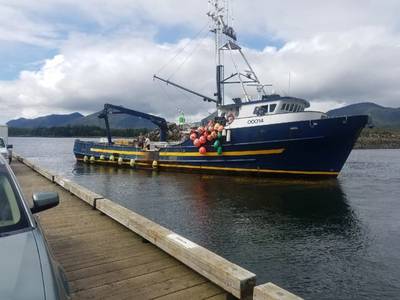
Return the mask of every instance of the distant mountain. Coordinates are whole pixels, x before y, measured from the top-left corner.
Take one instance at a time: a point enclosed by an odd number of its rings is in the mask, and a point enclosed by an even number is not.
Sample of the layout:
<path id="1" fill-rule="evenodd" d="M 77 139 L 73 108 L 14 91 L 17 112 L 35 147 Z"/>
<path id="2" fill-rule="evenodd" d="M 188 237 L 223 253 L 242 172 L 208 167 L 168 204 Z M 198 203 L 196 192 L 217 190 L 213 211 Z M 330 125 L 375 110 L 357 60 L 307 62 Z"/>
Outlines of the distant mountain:
<path id="1" fill-rule="evenodd" d="M 68 123 L 76 121 L 84 117 L 81 113 L 75 112 L 76 113 L 62 115 L 54 114 L 36 118 L 32 119 L 21 118 L 7 122 L 8 127 L 20 128 L 24 128 L 53 127 L 57 127 L 62 126 Z"/>
<path id="2" fill-rule="evenodd" d="M 153 123 L 145 119 L 137 117 L 121 114 L 109 115 L 110 127 L 115 129 L 138 128 L 144 128 L 153 129 L 158 128 Z M 95 113 L 91 114 L 82 118 L 74 120 L 65 124 L 65 125 L 76 126 L 95 126 L 105 128 L 105 124 L 104 119 L 99 119 L 98 116 L 100 112 Z"/>
<path id="3" fill-rule="evenodd" d="M 99 112 L 86 116 L 85 116 L 77 112 L 72 114 L 62 115 L 50 115 L 32 119 L 27 119 L 23 118 L 12 120 L 7 123 L 8 127 L 21 128 L 55 127 L 68 126 L 95 126 L 103 128 L 105 127 L 104 120 L 98 118 Z M 369 102 L 362 103 L 354 104 L 326 112 L 330 116 L 360 115 L 358 114 L 369 115 L 372 119 L 372 123 L 379 128 L 400 128 L 400 108 L 393 108 L 385 107 Z M 110 115 L 110 127 L 115 129 L 138 128 L 144 128 L 153 129 L 158 128 L 148 120 L 137 117 L 121 114 Z"/>
<path id="4" fill-rule="evenodd" d="M 63 115 L 50 115 L 31 119 L 21 118 L 7 122 L 8 127 L 21 128 L 36 128 L 43 127 L 47 128 L 51 127 L 74 126 L 95 126 L 105 128 L 105 124 L 104 120 L 98 118 L 99 112 L 86 116 L 76 112 L 71 114 Z M 122 114 L 120 115 L 110 115 L 109 119 L 111 128 L 117 129 L 136 128 L 143 128 L 154 129 L 157 127 L 148 120 L 137 117 Z"/>
<path id="5" fill-rule="evenodd" d="M 373 125 L 379 128 L 400 128 L 400 108 L 395 108 L 385 107 L 369 102 L 362 103 L 354 104 L 337 109 L 332 110 L 327 112 L 328 115 L 333 117 L 334 116 L 357 115 L 367 115 L 371 117 Z"/>

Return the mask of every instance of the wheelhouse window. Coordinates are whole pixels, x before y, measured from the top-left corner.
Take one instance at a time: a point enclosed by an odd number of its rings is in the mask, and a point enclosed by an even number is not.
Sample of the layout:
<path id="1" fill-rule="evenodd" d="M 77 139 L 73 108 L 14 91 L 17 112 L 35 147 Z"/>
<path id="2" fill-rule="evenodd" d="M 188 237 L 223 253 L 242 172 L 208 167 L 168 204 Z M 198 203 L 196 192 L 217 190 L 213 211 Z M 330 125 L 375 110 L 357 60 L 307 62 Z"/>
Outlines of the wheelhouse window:
<path id="1" fill-rule="evenodd" d="M 269 105 L 259 106 L 255 107 L 254 111 L 253 113 L 258 116 L 263 116 L 269 113 L 271 113 L 275 111 L 277 104 L 271 104 Z"/>
<path id="2" fill-rule="evenodd" d="M 304 111 L 304 105 L 295 103 L 283 103 L 280 107 L 280 111 L 285 112 L 300 112 Z"/>
<path id="3" fill-rule="evenodd" d="M 28 222 L 26 217 L 23 211 L 21 200 L 13 183 L 9 175 L 4 168 L 0 166 L 0 235 L 28 227 Z"/>

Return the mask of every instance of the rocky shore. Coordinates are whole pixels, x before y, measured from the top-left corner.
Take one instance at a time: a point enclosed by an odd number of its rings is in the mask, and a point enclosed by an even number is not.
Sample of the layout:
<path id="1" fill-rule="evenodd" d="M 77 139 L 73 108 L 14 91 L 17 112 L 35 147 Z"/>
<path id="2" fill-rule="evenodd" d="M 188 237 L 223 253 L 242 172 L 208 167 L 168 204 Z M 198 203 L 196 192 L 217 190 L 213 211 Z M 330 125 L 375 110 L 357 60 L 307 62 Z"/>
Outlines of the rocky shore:
<path id="1" fill-rule="evenodd" d="M 375 128 L 371 129 L 366 127 L 362 132 L 359 138 L 356 143 L 355 149 L 400 149 L 400 129 L 391 129 Z"/>

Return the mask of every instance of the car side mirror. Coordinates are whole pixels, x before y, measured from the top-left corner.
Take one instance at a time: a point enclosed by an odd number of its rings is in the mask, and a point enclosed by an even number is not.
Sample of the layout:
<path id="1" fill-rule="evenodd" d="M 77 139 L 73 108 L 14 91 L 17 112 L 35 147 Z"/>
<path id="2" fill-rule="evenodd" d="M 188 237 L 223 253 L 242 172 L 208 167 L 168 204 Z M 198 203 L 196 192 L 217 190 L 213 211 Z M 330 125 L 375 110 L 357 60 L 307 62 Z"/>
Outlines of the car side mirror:
<path id="1" fill-rule="evenodd" d="M 7 145 L 7 149 L 13 149 L 13 145 Z"/>
<path id="2" fill-rule="evenodd" d="M 59 204 L 59 198 L 58 193 L 54 192 L 42 192 L 38 193 L 34 193 L 32 198 L 33 200 L 33 207 L 31 208 L 31 212 L 34 213 L 40 212 L 56 206 Z"/>

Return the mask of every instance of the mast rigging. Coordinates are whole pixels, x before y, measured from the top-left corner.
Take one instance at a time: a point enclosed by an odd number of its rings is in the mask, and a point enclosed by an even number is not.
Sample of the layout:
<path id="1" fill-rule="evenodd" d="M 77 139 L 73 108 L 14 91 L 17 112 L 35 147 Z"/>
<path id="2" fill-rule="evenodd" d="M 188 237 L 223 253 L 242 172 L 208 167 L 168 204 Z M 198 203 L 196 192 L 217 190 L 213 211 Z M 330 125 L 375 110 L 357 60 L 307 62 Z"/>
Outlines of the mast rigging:
<path id="1" fill-rule="evenodd" d="M 225 93 L 224 88 L 226 84 L 240 84 L 242 91 L 247 102 L 251 102 L 252 101 L 246 87 L 256 87 L 258 95 L 261 98 L 266 95 L 265 87 L 270 85 L 262 84 L 243 52 L 241 48 L 237 43 L 237 35 L 234 29 L 228 23 L 229 14 L 228 3 L 222 4 L 220 3 L 224 0 L 209 0 L 210 11 L 206 14 L 212 19 L 212 24 L 210 31 L 215 34 L 215 52 L 216 74 L 216 91 L 214 95 L 216 99 L 201 94 L 171 81 L 170 78 L 167 79 L 154 75 L 153 78 L 181 89 L 185 91 L 200 97 L 205 101 L 216 103 L 217 107 L 225 105 Z M 224 67 L 223 63 L 224 51 L 229 51 L 233 66 L 236 72 L 226 77 L 224 74 Z M 234 51 L 238 51 L 248 69 L 245 73 L 240 72 L 239 68 L 234 59 L 233 54 Z M 236 81 L 230 80 L 236 77 Z M 224 18 L 228 20 L 225 22 Z"/>

